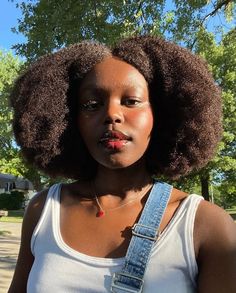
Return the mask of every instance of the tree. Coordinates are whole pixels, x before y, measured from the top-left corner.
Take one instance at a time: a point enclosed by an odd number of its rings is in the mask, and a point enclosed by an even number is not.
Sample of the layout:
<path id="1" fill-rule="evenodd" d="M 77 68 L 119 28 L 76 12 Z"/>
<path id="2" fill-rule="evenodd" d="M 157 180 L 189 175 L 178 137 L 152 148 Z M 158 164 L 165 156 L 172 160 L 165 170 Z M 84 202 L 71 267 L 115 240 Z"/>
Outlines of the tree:
<path id="1" fill-rule="evenodd" d="M 111 44 L 121 37 L 127 35 L 139 33 L 148 33 L 162 35 L 172 40 L 179 42 L 188 47 L 193 47 L 199 30 L 203 26 L 213 26 L 209 21 L 220 13 L 222 18 L 222 10 L 229 21 L 235 14 L 235 1 L 231 0 L 211 1 L 201 0 L 197 1 L 183 0 L 168 1 L 160 0 L 138 0 L 140 1 L 128 0 L 119 1 L 111 0 L 92 1 L 52 0 L 38 0 L 18 1 L 17 5 L 22 11 L 23 17 L 19 22 L 18 28 L 13 31 L 23 33 L 27 38 L 27 42 L 23 44 L 17 44 L 14 47 L 18 53 L 24 56 L 30 61 L 44 54 L 60 48 L 66 45 L 86 39 L 94 39 L 107 44 Z"/>
<path id="2" fill-rule="evenodd" d="M 236 15 L 236 9 L 235 0 L 215 0 L 211 1 L 203 0 L 175 0 L 171 1 L 157 0 L 126 0 L 120 1 L 108 0 L 79 2 L 71 0 L 66 1 L 58 0 L 30 0 L 28 1 L 17 1 L 17 6 L 22 10 L 23 16 L 19 23 L 18 28 L 14 31 L 22 33 L 28 38 L 27 42 L 23 44 L 16 44 L 14 47 L 18 53 L 26 57 L 29 62 L 46 53 L 51 52 L 64 46 L 86 39 L 94 39 L 107 44 L 112 44 L 123 36 L 132 35 L 139 33 L 147 33 L 157 35 L 163 35 L 167 38 L 189 48 L 207 59 L 218 84 L 222 87 L 224 103 L 224 131 L 223 140 L 219 148 L 217 156 L 200 172 L 189 177 L 183 178 L 176 184 L 182 187 L 186 186 L 188 190 L 201 187 L 204 197 L 209 199 L 209 186 L 210 182 L 219 190 L 230 196 L 234 191 L 230 187 L 236 180 L 232 175 L 235 170 L 235 82 L 235 25 L 233 21 Z M 217 22 L 220 17 L 221 23 Z M 45 33 L 45 26 L 48 31 Z M 219 24 L 214 25 L 214 21 Z"/>
<path id="3" fill-rule="evenodd" d="M 12 120 L 12 110 L 9 104 L 9 97 L 12 86 L 14 81 L 20 72 L 23 64 L 18 58 L 13 56 L 11 52 L 0 51 L 0 173 L 9 173 L 16 176 L 21 176 L 30 180 L 33 184 L 36 190 L 42 189 L 42 175 L 31 166 L 27 165 L 21 155 L 20 150 L 15 141 L 13 135 L 11 122 Z"/>
<path id="4" fill-rule="evenodd" d="M 234 28 L 226 33 L 222 32 L 221 42 L 217 43 L 213 34 L 208 32 L 203 28 L 199 31 L 195 45 L 196 52 L 201 55 L 206 59 L 207 59 L 215 79 L 221 88 L 222 89 L 223 105 L 223 114 L 224 112 L 223 124 L 224 128 L 223 137 L 216 156 L 199 174 L 203 187 L 204 185 L 209 195 L 209 185 L 210 179 L 220 191 L 224 199 L 228 195 L 232 203 L 232 192 L 236 192 L 232 188 L 232 184 L 235 185 L 236 159 L 236 115 L 235 111 L 236 107 L 236 95 L 235 91 L 236 85 L 236 75 L 235 71 L 236 61 L 236 29 Z"/>
<path id="5" fill-rule="evenodd" d="M 10 52 L 6 52 L 0 51 L 0 172 L 5 172 L 7 168 L 6 167 L 7 163 L 12 174 L 18 175 L 18 173 L 14 167 L 14 163 L 16 163 L 19 158 L 17 156 L 18 152 L 19 152 L 17 147 L 14 143 L 11 127 L 12 113 L 11 108 L 10 110 L 8 99 L 10 90 L 13 82 L 19 72 L 21 64 L 18 58 L 14 57 Z"/>

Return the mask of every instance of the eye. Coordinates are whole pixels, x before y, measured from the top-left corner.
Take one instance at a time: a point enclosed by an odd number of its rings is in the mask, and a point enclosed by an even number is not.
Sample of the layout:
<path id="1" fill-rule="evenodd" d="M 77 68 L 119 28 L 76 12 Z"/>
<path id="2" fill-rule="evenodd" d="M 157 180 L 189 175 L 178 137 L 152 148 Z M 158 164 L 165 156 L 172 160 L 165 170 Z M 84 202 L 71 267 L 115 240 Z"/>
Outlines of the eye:
<path id="1" fill-rule="evenodd" d="M 99 101 L 95 100 L 89 100 L 80 104 L 80 109 L 86 111 L 96 111 L 99 107 L 102 104 Z"/>
<path id="2" fill-rule="evenodd" d="M 133 97 L 128 97 L 130 98 L 125 98 L 122 102 L 122 104 L 128 107 L 135 107 L 140 105 L 141 104 L 141 100 L 139 98 Z"/>

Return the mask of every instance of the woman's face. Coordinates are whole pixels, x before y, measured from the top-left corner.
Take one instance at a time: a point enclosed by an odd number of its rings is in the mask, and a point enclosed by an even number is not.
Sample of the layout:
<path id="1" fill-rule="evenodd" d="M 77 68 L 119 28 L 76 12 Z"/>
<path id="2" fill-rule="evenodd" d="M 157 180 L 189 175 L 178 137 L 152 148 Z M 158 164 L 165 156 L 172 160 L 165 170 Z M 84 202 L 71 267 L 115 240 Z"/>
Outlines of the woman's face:
<path id="1" fill-rule="evenodd" d="M 139 160 L 145 152 L 149 144 L 151 131 L 153 126 L 153 116 L 151 106 L 149 102 L 149 94 L 146 80 L 139 71 L 127 63 L 111 57 L 98 64 L 87 74 L 82 83 L 79 90 L 79 102 L 78 125 L 80 133 L 92 157 L 100 164 L 111 169 L 122 168 L 130 166 Z"/>

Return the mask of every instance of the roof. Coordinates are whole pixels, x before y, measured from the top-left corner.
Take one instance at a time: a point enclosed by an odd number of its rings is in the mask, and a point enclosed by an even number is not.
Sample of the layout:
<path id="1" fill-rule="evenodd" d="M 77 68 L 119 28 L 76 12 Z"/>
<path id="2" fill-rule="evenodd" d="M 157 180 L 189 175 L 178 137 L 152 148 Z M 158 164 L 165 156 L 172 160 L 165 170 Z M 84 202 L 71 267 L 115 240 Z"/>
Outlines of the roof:
<path id="1" fill-rule="evenodd" d="M 6 183 L 14 183 L 16 189 L 27 190 L 34 190 L 33 184 L 27 179 L 20 177 L 15 176 L 10 174 L 6 174 L 0 173 L 0 188 L 4 188 L 6 187 Z"/>

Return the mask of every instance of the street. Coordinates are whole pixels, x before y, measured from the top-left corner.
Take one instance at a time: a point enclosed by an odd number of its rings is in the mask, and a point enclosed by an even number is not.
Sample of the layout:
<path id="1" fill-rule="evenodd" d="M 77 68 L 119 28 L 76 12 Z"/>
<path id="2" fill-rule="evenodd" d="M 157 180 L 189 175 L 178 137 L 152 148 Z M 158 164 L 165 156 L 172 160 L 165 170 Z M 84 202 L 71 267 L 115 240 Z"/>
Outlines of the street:
<path id="1" fill-rule="evenodd" d="M 13 275 L 20 244 L 21 225 L 23 224 L 19 223 L 14 223 L 0 222 L 0 231 L 6 231 L 11 233 L 7 234 L 9 233 L 4 233 L 4 235 L 0 235 L 0 289 L 0 293 L 6 293 L 8 289 Z"/>

